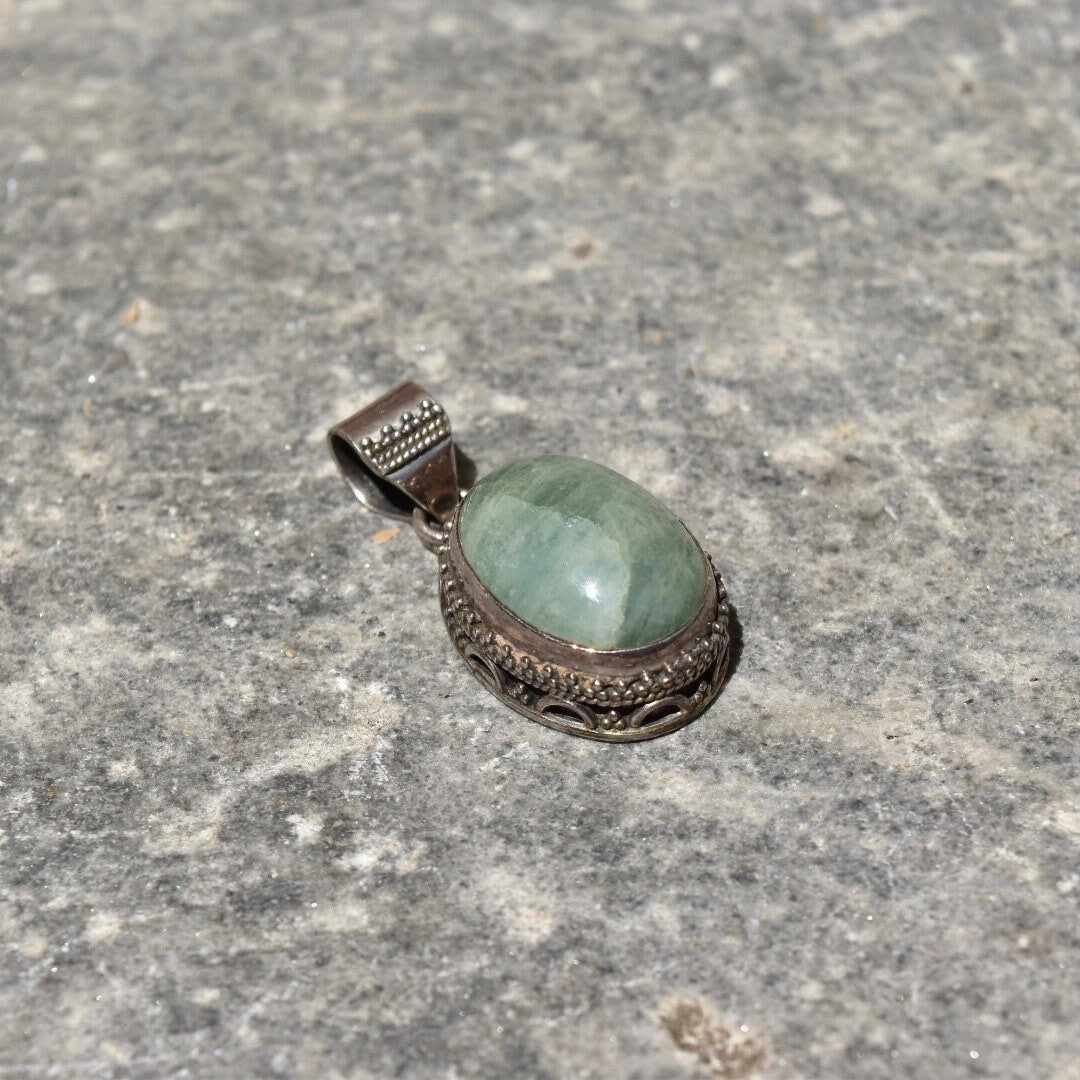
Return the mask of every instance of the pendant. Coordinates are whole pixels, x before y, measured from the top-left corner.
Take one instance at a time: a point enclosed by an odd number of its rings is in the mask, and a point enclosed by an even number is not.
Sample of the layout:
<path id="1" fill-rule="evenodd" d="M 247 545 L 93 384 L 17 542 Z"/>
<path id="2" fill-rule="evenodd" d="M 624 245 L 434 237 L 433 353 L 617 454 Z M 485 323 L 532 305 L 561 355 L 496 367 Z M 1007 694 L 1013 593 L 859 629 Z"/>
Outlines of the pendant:
<path id="1" fill-rule="evenodd" d="M 545 455 L 513 462 L 471 484 L 444 409 L 419 385 L 407 381 L 330 430 L 329 448 L 348 485 L 366 509 L 411 522 L 422 543 L 438 556 L 440 608 L 451 640 L 471 670 L 492 694 L 528 718 L 572 735 L 610 742 L 639 741 L 674 731 L 702 713 L 720 692 L 729 665 L 731 611 L 721 579 L 701 545 L 675 515 L 642 487 L 604 466 L 571 456 Z"/>

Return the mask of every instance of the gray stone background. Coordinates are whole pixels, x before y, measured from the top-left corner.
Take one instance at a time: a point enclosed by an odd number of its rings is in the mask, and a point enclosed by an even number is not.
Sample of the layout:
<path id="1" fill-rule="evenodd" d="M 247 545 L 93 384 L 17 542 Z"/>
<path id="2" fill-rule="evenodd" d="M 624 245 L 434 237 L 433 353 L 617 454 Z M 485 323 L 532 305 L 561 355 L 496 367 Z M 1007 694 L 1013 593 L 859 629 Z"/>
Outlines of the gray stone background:
<path id="1" fill-rule="evenodd" d="M 0 1077 L 665 1078 L 1005 1077 L 1074 1080 L 1080 1075 L 1080 795 L 1077 742 L 1080 350 L 1080 7 L 1074 2 L 665 2 L 0 0 Z M 438 619 L 434 561 L 411 536 L 361 512 L 334 472 L 322 440 L 327 426 L 408 375 L 437 392 L 482 469 L 537 450 L 577 453 L 609 463 L 654 490 L 707 539 L 740 613 L 746 646 L 729 688 L 709 713 L 678 735 L 630 748 L 587 744 L 526 722 L 483 693 L 455 656 Z"/>

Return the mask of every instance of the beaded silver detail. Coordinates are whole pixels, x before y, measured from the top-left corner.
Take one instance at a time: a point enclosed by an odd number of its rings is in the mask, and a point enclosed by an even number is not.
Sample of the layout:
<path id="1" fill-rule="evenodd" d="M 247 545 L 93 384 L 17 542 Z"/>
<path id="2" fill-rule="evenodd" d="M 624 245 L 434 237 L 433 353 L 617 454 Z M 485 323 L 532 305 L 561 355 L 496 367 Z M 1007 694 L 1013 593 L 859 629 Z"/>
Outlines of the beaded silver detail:
<path id="1" fill-rule="evenodd" d="M 377 472 L 384 476 L 401 468 L 418 457 L 436 444 L 449 437 L 451 433 L 450 424 L 442 407 L 429 399 L 422 399 L 414 411 L 408 410 L 402 413 L 396 424 L 385 424 L 375 435 L 363 437 L 360 441 L 360 450 Z"/>

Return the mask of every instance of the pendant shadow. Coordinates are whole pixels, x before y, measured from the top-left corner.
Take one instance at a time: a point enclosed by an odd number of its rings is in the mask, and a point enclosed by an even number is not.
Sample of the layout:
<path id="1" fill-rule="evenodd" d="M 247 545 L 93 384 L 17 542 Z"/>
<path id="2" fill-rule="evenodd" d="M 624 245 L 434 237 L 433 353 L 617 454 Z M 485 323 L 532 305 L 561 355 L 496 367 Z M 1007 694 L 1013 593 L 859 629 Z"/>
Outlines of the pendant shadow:
<path id="1" fill-rule="evenodd" d="M 459 488 L 466 491 L 472 488 L 477 478 L 477 467 L 474 461 L 455 442 L 454 447 Z"/>

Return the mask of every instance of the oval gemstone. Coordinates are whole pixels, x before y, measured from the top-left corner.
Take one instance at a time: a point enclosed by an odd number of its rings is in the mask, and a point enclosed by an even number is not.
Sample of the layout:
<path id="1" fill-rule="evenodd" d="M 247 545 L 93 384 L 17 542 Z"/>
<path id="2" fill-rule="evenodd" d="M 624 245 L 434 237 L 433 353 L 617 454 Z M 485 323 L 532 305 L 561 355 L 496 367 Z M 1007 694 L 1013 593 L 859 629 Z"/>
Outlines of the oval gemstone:
<path id="1" fill-rule="evenodd" d="M 603 650 L 636 648 L 662 639 L 684 627 L 698 611 L 707 593 L 707 568 L 700 548 L 676 516 L 645 489 L 605 466 L 573 457 L 548 455 L 510 463 L 478 481 L 466 497 L 458 514 L 461 551 L 484 586 L 519 618 L 548 634 L 578 645 Z"/>

